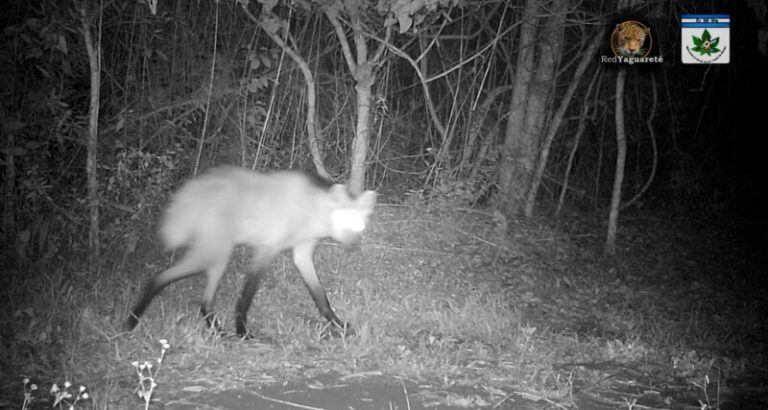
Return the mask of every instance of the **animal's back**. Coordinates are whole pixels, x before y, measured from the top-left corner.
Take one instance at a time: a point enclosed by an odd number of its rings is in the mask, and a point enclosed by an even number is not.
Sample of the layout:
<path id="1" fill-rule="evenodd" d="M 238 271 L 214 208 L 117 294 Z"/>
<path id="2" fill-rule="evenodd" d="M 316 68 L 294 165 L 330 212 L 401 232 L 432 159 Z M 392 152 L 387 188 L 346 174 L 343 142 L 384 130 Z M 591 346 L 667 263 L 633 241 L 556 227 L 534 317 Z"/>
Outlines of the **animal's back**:
<path id="1" fill-rule="evenodd" d="M 202 241 L 219 246 L 243 243 L 255 246 L 264 245 L 282 247 L 295 245 L 296 236 L 307 235 L 312 237 L 311 222 L 314 214 L 323 210 L 317 199 L 324 190 L 304 174 L 290 171 L 286 171 L 269 174 L 260 174 L 238 167 L 220 167 L 188 182 L 174 195 L 172 202 L 165 215 L 160 231 L 163 240 L 167 247 L 176 248 L 187 245 L 191 246 Z"/>

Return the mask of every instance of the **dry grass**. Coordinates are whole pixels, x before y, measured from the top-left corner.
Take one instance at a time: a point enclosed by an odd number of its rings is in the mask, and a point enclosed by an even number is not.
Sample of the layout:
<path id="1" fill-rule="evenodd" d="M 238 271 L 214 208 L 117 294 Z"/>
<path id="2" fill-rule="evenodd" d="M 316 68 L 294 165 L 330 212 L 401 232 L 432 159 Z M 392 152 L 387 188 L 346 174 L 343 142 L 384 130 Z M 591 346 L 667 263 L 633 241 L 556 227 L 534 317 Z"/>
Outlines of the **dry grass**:
<path id="1" fill-rule="evenodd" d="M 141 259 L 153 262 L 129 271 L 105 271 L 93 276 L 60 269 L 32 276 L 6 275 L 3 298 L 13 308 L 3 310 L 4 367 L 10 385 L 2 392 L 8 403 L 23 402 L 22 375 L 46 384 L 70 379 L 88 387 L 94 407 L 138 405 L 136 374 L 130 363 L 158 357 L 160 338 L 171 344 L 157 378 L 156 400 L 169 401 L 180 391 L 213 391 L 330 374 L 344 377 L 377 373 L 398 375 L 413 381 L 435 383 L 447 388 L 480 387 L 494 400 L 511 394 L 553 407 L 576 406 L 584 396 L 615 404 L 635 393 L 622 391 L 617 385 L 629 379 L 658 386 L 675 380 L 698 392 L 697 399 L 713 401 L 712 386 L 703 382 L 739 368 L 744 362 L 717 353 L 712 346 L 728 347 L 718 336 L 723 331 L 706 326 L 722 319 L 700 315 L 712 311 L 692 297 L 632 270 L 642 260 L 644 273 L 659 275 L 644 254 L 609 263 L 590 256 L 587 247 L 574 245 L 564 234 L 505 220 L 498 215 L 470 210 L 424 212 L 413 206 L 382 205 L 359 247 L 347 250 L 332 244 L 320 247 L 315 257 L 320 277 L 339 316 L 355 325 L 356 337 L 322 341 L 322 321 L 287 256 L 279 258 L 252 306 L 248 326 L 270 343 L 218 338 L 202 326 L 196 304 L 203 285 L 201 277 L 174 283 L 153 301 L 134 333 L 120 333 L 120 326 L 148 276 L 161 270 L 170 260 L 147 256 Z M 233 329 L 232 315 L 246 263 L 240 251 L 219 289 L 216 308 L 225 328 Z M 710 289 L 700 281 L 688 288 L 703 295 Z M 732 318 L 734 310 L 718 305 L 721 313 Z"/>

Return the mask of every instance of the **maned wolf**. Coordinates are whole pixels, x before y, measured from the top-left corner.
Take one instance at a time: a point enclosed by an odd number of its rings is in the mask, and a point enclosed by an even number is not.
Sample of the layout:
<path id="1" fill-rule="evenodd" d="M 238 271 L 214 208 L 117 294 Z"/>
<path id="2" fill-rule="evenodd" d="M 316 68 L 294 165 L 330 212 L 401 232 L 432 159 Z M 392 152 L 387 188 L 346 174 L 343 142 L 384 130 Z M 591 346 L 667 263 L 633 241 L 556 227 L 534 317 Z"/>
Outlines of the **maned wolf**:
<path id="1" fill-rule="evenodd" d="M 154 296 L 170 283 L 199 272 L 205 272 L 207 280 L 201 303 L 201 312 L 209 326 L 217 327 L 212 311 L 215 293 L 233 250 L 237 244 L 249 245 L 254 251 L 252 264 L 236 307 L 235 325 L 237 336 L 246 336 L 246 315 L 263 276 L 271 261 L 283 250 L 292 249 L 294 263 L 320 312 L 331 324 L 331 335 L 346 334 L 348 325 L 337 317 L 317 277 L 313 261 L 313 253 L 319 239 L 329 237 L 346 245 L 356 240 L 365 228 L 376 201 L 376 192 L 367 190 L 354 199 L 342 185 L 334 185 L 302 173 L 290 171 L 262 174 L 235 167 L 220 167 L 186 183 L 175 194 L 164 216 L 160 230 L 161 239 L 169 249 L 188 247 L 186 254 L 179 262 L 153 278 L 147 285 L 124 327 L 131 331 Z"/>

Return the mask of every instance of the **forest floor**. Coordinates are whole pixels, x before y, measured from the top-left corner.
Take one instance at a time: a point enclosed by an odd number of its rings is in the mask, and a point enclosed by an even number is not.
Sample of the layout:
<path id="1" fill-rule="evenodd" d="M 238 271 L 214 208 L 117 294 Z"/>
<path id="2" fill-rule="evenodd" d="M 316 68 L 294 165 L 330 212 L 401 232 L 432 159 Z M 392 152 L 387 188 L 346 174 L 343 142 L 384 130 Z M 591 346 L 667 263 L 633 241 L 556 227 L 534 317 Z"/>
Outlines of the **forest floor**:
<path id="1" fill-rule="evenodd" d="M 768 408 L 766 255 L 765 240 L 731 234 L 720 224 L 700 219 L 625 213 L 619 235 L 619 253 L 610 259 L 601 255 L 603 226 L 571 214 L 568 225 L 551 226 L 508 220 L 498 213 L 464 209 L 425 211 L 425 204 L 379 206 L 371 227 L 358 247 L 319 246 L 315 259 L 319 274 L 340 317 L 353 323 L 355 336 L 327 340 L 323 336 L 323 324 L 288 258 L 280 257 L 253 304 L 248 325 L 258 338 L 244 341 L 213 334 L 204 328 L 197 315 L 197 298 L 203 288 L 202 277 L 171 284 L 152 304 L 133 333 L 121 333 L 120 326 L 147 278 L 171 263 L 159 250 L 152 233 L 144 233 L 137 248 L 113 246 L 98 274 L 75 268 L 64 256 L 19 269 L 9 262 L 0 287 L 0 299 L 9 305 L 0 312 L 0 408 L 51 408 L 50 385 L 72 381 L 69 392 L 84 384 L 90 398 L 78 402 L 74 408 L 144 408 L 144 398 L 150 397 L 149 408 L 186 409 L 318 408 L 389 409 L 453 408 L 544 409 L 718 409 Z M 240 250 L 218 292 L 216 308 L 224 327 L 232 329 L 232 311 L 248 261 Z M 134 367 L 148 361 L 152 369 Z"/>

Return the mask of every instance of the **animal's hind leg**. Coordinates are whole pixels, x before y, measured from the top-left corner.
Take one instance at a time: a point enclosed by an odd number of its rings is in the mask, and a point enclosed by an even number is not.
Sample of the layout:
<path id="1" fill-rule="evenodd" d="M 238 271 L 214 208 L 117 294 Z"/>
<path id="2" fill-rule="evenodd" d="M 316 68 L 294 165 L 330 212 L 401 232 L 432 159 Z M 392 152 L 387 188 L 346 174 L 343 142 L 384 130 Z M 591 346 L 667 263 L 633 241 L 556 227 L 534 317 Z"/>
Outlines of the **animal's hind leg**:
<path id="1" fill-rule="evenodd" d="M 125 331 L 131 331 L 137 324 L 139 319 L 155 295 L 160 292 L 163 288 L 171 283 L 206 269 L 207 266 L 206 259 L 197 253 L 190 251 L 177 263 L 163 272 L 157 275 L 149 281 L 145 287 L 139 300 L 134 307 L 124 326 Z"/>
<path id="2" fill-rule="evenodd" d="M 222 332 L 213 312 L 213 307 L 215 299 L 215 294 L 222 277 L 225 271 L 231 254 L 231 250 L 215 252 L 208 251 L 208 260 L 206 272 L 207 282 L 204 290 L 200 307 L 201 315 L 204 317 L 209 328 L 213 328 L 218 332 Z M 213 246 L 209 249 L 220 249 L 222 248 Z"/>
<path id="3" fill-rule="evenodd" d="M 266 249 L 258 249 L 253 257 L 251 269 L 247 275 L 246 280 L 236 307 L 235 323 L 237 336 L 244 337 L 248 334 L 245 326 L 247 319 L 247 313 L 252 303 L 255 294 L 258 290 L 264 275 L 271 261 L 275 255 L 274 251 Z"/>
<path id="4" fill-rule="evenodd" d="M 313 262 L 313 255 L 315 243 L 311 242 L 296 246 L 293 250 L 293 259 L 295 265 L 302 275 L 303 280 L 309 291 L 319 311 L 331 324 L 330 334 L 335 337 L 353 334 L 351 327 L 348 323 L 341 321 L 337 316 L 331 306 L 325 291 L 318 280 Z"/>

